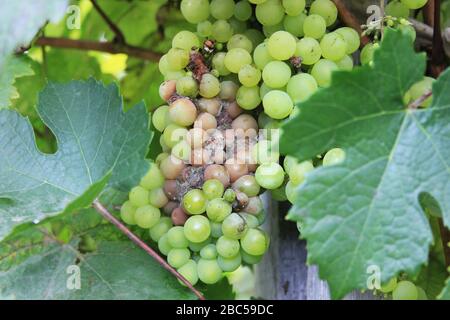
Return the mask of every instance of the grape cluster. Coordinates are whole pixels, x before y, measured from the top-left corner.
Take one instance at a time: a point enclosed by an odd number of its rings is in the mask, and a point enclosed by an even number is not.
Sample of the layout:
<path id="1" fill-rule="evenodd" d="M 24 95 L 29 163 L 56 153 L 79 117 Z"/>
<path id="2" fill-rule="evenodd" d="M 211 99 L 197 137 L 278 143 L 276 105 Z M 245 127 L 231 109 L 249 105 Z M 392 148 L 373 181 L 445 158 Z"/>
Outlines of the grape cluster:
<path id="1" fill-rule="evenodd" d="M 166 104 L 157 108 L 152 115 L 153 127 L 161 133 L 160 142 L 163 152 L 159 154 L 138 186 L 133 188 L 121 209 L 122 221 L 149 230 L 151 239 L 158 243 L 159 252 L 167 256 L 167 261 L 194 285 L 199 281 L 210 285 L 219 281 L 225 272 L 235 271 L 241 264 L 255 264 L 261 260 L 269 245 L 269 236 L 260 228 L 266 217 L 259 194 L 270 189 L 275 199 L 294 201 L 296 188 L 305 181 L 306 175 L 318 165 L 332 165 L 340 162 L 346 157 L 342 149 L 331 149 L 324 157 L 300 163 L 292 157 L 281 158 L 278 150 L 279 128 L 282 121 L 295 115 L 294 105 L 305 101 L 320 87 L 328 87 L 332 71 L 339 69 L 348 70 L 353 68 L 352 53 L 359 49 L 360 41 L 357 31 L 347 27 L 336 29 L 337 9 L 331 0 L 315 0 L 307 8 L 304 0 L 181 0 L 181 12 L 187 21 L 196 25 L 196 32 L 183 30 L 172 38 L 172 48 L 160 59 L 159 68 L 165 79 L 158 92 Z"/>
<path id="2" fill-rule="evenodd" d="M 386 295 L 386 296 L 390 296 L 393 300 L 428 300 L 427 294 L 422 287 L 416 286 L 413 282 L 406 280 L 398 280 L 396 276 L 387 283 L 380 288 L 380 292 Z"/>

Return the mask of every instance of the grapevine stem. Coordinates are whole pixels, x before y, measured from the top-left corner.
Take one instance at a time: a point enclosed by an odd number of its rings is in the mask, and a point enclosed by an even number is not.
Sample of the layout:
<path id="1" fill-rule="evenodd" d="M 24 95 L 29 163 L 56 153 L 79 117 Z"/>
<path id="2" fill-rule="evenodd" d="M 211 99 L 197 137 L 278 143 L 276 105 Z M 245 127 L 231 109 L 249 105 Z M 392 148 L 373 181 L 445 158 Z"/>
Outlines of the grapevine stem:
<path id="1" fill-rule="evenodd" d="M 117 219 L 96 199 L 92 205 L 95 210 L 114 225 L 131 240 L 141 248 L 152 257 L 163 267 L 171 273 L 184 284 L 201 300 L 205 300 L 204 296 L 196 289 L 193 286 L 190 282 L 172 267 L 157 253 L 139 238 Z"/>
<path id="2" fill-rule="evenodd" d="M 124 35 L 117 25 L 112 21 L 99 5 L 96 0 L 91 0 L 91 2 L 93 6 L 102 18 L 107 24 L 109 27 L 114 33 L 117 41 L 122 44 L 126 44 L 125 36 Z"/>
<path id="3" fill-rule="evenodd" d="M 412 102 L 408 105 L 408 109 L 416 109 L 427 99 L 431 96 L 432 96 L 432 92 L 431 90 L 424 93 L 424 94 L 414 101 Z"/>

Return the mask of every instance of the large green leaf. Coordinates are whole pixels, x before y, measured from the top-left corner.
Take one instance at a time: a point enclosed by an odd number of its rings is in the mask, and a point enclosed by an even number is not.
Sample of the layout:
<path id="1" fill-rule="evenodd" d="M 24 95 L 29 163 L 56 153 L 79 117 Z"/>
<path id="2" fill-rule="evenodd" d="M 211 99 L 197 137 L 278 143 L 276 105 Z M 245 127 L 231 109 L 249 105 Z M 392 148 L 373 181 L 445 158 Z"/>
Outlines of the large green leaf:
<path id="1" fill-rule="evenodd" d="M 16 0 L 12 1 L 0 1 L 0 43 L 2 44 L 0 48 L 0 71 L 4 71 L 2 67 L 5 61 L 6 57 L 20 46 L 27 46 L 46 21 L 56 22 L 61 19 L 65 11 L 67 4 L 67 0 Z"/>
<path id="2" fill-rule="evenodd" d="M 442 300 L 450 300 L 450 278 L 448 279 L 447 279 L 445 288 L 444 289 L 441 293 L 438 298 Z"/>
<path id="3" fill-rule="evenodd" d="M 441 206 L 446 226 L 450 226 L 450 126 L 450 71 L 445 72 L 434 86 L 434 103 L 429 109 L 407 110 L 403 103 L 403 96 L 410 86 L 422 78 L 425 67 L 425 56 L 414 52 L 409 40 L 398 32 L 387 30 L 380 50 L 376 50 L 373 67 L 365 66 L 350 72 L 337 72 L 333 75 L 331 87 L 321 90 L 308 101 L 300 105 L 300 115 L 285 125 L 281 145 L 282 151 L 295 155 L 302 160 L 309 159 L 333 147 L 340 147 L 346 150 L 346 160 L 343 164 L 318 169 L 310 175 L 307 181 L 298 191 L 298 199 L 288 218 L 303 222 L 303 235 L 308 241 L 309 262 L 319 266 L 321 277 L 330 283 L 332 298 L 340 298 L 353 289 L 366 287 L 367 268 L 373 264 L 381 269 L 382 281 L 387 281 L 402 270 L 414 276 L 427 260 L 432 237 L 429 224 L 419 204 L 419 194 L 426 192 L 432 195 Z"/>
<path id="4" fill-rule="evenodd" d="M 180 284 L 175 278 L 158 264 L 142 250 L 128 241 L 99 241 L 97 251 L 84 255 L 79 253 L 77 247 L 77 239 L 65 245 L 53 242 L 44 248 L 20 263 L 0 273 L 0 298 L 17 299 L 195 299 L 194 295 Z M 80 290 L 73 286 L 74 276 L 79 269 L 80 279 Z"/>
<path id="5" fill-rule="evenodd" d="M 86 82 L 74 81 L 68 84 L 60 85 L 50 83 L 40 96 L 38 108 L 38 112 L 57 138 L 58 150 L 55 154 L 49 155 L 42 154 L 36 149 L 32 129 L 29 122 L 14 111 L 6 110 L 0 111 L 0 238 L 4 237 L 16 226 L 23 223 L 33 221 L 37 222 L 50 216 L 88 206 L 103 189 L 109 181 L 109 186 L 124 190 L 131 188 L 145 172 L 148 167 L 145 157 L 152 134 L 148 129 L 148 116 L 144 104 L 139 104 L 125 114 L 122 109 L 122 101 L 115 84 L 106 87 L 92 79 Z"/>
<path id="6" fill-rule="evenodd" d="M 27 59 L 11 56 L 6 59 L 4 67 L 0 73 L 0 109 L 9 107 L 11 104 L 11 99 L 16 99 L 19 97 L 19 93 L 14 85 L 17 78 L 34 74 L 33 70 L 26 60 Z"/>

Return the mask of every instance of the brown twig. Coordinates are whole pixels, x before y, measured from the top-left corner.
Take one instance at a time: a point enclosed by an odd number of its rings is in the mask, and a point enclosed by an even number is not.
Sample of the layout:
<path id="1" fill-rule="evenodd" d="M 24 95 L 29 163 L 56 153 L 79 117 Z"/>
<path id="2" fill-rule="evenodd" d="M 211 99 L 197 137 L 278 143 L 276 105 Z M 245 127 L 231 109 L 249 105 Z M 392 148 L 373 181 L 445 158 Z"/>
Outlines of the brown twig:
<path id="1" fill-rule="evenodd" d="M 353 28 L 358 31 L 358 32 L 361 36 L 362 32 L 361 26 L 360 24 L 356 17 L 350 12 L 342 0 L 333 0 L 338 10 L 341 20 L 348 26 Z M 363 45 L 367 45 L 365 44 L 369 43 L 369 39 L 365 36 L 364 35 L 361 39 L 362 46 Z"/>
<path id="2" fill-rule="evenodd" d="M 432 96 L 432 92 L 431 90 L 424 93 L 424 94 L 417 99 L 412 102 L 408 105 L 408 109 L 415 109 L 419 108 L 422 103 L 430 97 Z"/>
<path id="3" fill-rule="evenodd" d="M 432 55 L 431 66 L 431 72 L 434 77 L 437 78 L 445 68 L 445 54 L 442 36 L 441 35 L 441 26 L 440 19 L 441 1 L 439 0 L 434 0 L 434 26 Z"/>
<path id="4" fill-rule="evenodd" d="M 91 2 L 93 6 L 107 24 L 109 27 L 114 33 L 116 42 L 123 44 L 126 44 L 125 36 L 124 35 L 117 25 L 112 21 L 99 5 L 96 0 L 91 0 Z"/>
<path id="5" fill-rule="evenodd" d="M 90 50 L 110 53 L 115 54 L 122 53 L 127 55 L 145 60 L 155 61 L 159 61 L 162 55 L 161 54 L 148 49 L 133 46 L 129 45 L 110 42 L 101 42 L 86 40 L 76 40 L 64 38 L 46 37 L 39 37 L 35 43 L 36 45 L 70 49 L 83 50 Z"/>
<path id="6" fill-rule="evenodd" d="M 114 225 L 131 240 L 157 261 L 159 264 L 172 274 L 184 284 L 201 300 L 206 300 L 203 296 L 198 290 L 194 288 L 190 282 L 172 267 L 160 256 L 151 248 L 140 239 L 133 233 L 124 225 L 117 219 L 97 200 L 95 200 L 92 205 L 95 210 L 100 213 L 103 217 L 109 221 Z"/>
<path id="7" fill-rule="evenodd" d="M 446 228 L 443 222 L 442 218 L 438 219 L 440 231 L 443 247 L 445 261 L 447 268 L 450 267 L 450 233 L 449 229 Z"/>
<path id="8" fill-rule="evenodd" d="M 426 24 L 432 27 L 434 26 L 434 22 L 435 16 L 434 18 L 435 6 L 434 1 L 428 1 L 426 5 L 424 7 L 422 11 L 423 11 L 424 21 Z"/>

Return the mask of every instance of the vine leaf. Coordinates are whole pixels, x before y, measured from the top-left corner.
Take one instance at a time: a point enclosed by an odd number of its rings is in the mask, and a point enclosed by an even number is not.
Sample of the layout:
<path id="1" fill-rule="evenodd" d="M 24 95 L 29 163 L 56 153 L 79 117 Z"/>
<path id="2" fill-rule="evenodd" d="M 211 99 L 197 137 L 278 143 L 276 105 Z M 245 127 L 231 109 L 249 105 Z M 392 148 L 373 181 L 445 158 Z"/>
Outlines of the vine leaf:
<path id="1" fill-rule="evenodd" d="M 4 67 L 0 73 L 0 109 L 9 107 L 11 104 L 11 99 L 15 99 L 19 97 L 19 94 L 17 90 L 14 85 L 16 78 L 25 76 L 34 75 L 34 71 L 24 58 L 11 56 L 7 58 Z"/>
<path id="2" fill-rule="evenodd" d="M 122 190 L 127 190 L 137 183 L 149 167 L 145 158 L 152 135 L 148 128 L 148 114 L 142 102 L 126 113 L 123 112 L 123 104 L 116 85 L 112 84 L 106 87 L 92 79 L 85 82 L 77 81 L 59 85 L 50 83 L 40 95 L 37 110 L 43 121 L 55 135 L 59 149 L 54 155 L 43 154 L 38 151 L 35 144 L 32 127 L 28 121 L 12 110 L 0 110 L 0 239 L 4 238 L 16 226 L 30 221 L 37 222 L 47 217 L 89 206 L 106 186 Z"/>
<path id="3" fill-rule="evenodd" d="M 3 67 L 6 57 L 20 46 L 27 46 L 46 21 L 56 22 L 62 18 L 66 9 L 68 0 L 16 0 L 14 1 L 0 1 L 0 21 L 2 21 L 0 28 L 0 42 L 2 45 L 0 48 L 0 71 L 3 71 Z"/>
<path id="4" fill-rule="evenodd" d="M 127 241 L 99 241 L 96 252 L 83 255 L 77 251 L 78 239 L 74 239 L 68 244 L 62 244 L 53 242 L 37 253 L 31 255 L 19 264 L 12 267 L 0 274 L 0 299 L 49 299 L 53 300 L 68 299 L 180 299 L 195 299 L 194 295 L 186 288 L 182 287 L 175 278 L 152 259 L 144 251 Z M 77 280 L 78 275 L 80 280 L 78 287 Z"/>
<path id="5" fill-rule="evenodd" d="M 438 298 L 441 300 L 450 300 L 450 278 L 448 278 L 446 282 L 446 286 L 445 287 L 441 293 Z"/>
<path id="6" fill-rule="evenodd" d="M 339 165 L 317 169 L 308 178 L 307 182 L 299 188 L 297 202 L 289 214 L 289 219 L 303 222 L 302 234 L 308 244 L 308 262 L 319 266 L 320 276 L 329 282 L 332 298 L 340 298 L 352 290 L 366 288 L 368 266 L 380 267 L 382 283 L 404 270 L 413 277 L 427 260 L 432 235 L 429 224 L 419 204 L 419 194 L 428 193 L 436 199 L 442 208 L 444 223 L 450 227 L 450 126 L 450 71 L 445 72 L 433 86 L 434 98 L 432 106 L 427 109 L 412 110 L 404 107 L 403 96 L 412 84 L 422 79 L 425 68 L 425 55 L 415 53 L 408 39 L 393 30 L 387 30 L 381 47 L 375 54 L 373 67 L 365 66 L 349 72 L 336 72 L 333 76 L 331 86 L 320 91 L 300 106 L 300 114 L 285 125 L 281 143 L 281 150 L 302 160 L 310 159 L 334 147 L 342 147 L 346 152 L 346 160 Z"/>

